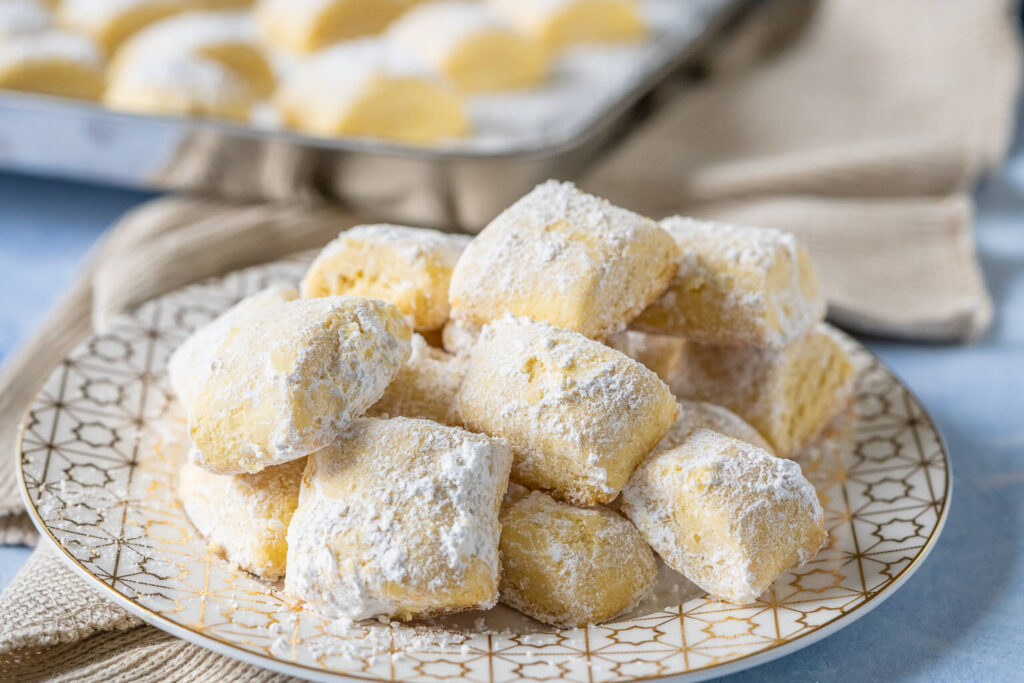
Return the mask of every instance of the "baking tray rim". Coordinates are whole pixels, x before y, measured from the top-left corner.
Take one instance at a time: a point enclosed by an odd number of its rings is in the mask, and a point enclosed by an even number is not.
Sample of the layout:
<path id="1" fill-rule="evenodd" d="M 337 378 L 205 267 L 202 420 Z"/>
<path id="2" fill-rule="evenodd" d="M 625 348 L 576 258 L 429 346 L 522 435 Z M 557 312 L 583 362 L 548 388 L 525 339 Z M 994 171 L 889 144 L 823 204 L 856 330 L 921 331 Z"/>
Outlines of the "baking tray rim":
<path id="1" fill-rule="evenodd" d="M 759 0 L 725 0 L 722 7 L 714 12 L 701 32 L 655 68 L 648 70 L 630 87 L 583 125 L 546 141 L 494 150 L 477 150 L 401 144 L 373 138 L 316 136 L 284 127 L 262 127 L 214 118 L 171 114 L 134 113 L 110 108 L 102 103 L 36 93 L 0 89 L 0 115 L 4 110 L 39 111 L 49 115 L 73 115 L 86 113 L 92 121 L 103 120 L 110 123 L 125 122 L 131 125 L 160 125 L 178 128 L 185 132 L 210 132 L 267 143 L 287 143 L 318 151 L 360 154 L 438 162 L 522 160 L 556 157 L 583 146 L 597 133 L 617 120 L 686 63 L 726 27 L 759 2 Z"/>

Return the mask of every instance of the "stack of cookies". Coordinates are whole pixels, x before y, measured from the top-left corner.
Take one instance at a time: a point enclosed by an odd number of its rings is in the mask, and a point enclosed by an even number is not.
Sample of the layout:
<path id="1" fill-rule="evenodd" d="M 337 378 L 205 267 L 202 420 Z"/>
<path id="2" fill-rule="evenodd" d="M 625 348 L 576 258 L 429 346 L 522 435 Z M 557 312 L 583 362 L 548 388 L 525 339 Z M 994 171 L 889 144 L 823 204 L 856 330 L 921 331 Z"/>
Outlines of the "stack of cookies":
<path id="1" fill-rule="evenodd" d="M 195 525 L 234 565 L 270 580 L 284 578 L 284 590 L 330 616 L 411 618 L 492 607 L 498 601 L 561 628 L 605 621 L 638 604 L 655 581 L 656 556 L 719 599 L 752 603 L 781 573 L 811 559 L 825 542 L 823 513 L 815 491 L 792 458 L 821 432 L 849 399 L 853 368 L 823 320 L 825 306 L 808 256 L 790 234 L 674 218 L 659 223 L 551 180 L 506 210 L 474 239 L 402 226 L 362 226 L 343 233 L 313 262 L 298 291 L 278 286 L 243 301 L 188 339 L 170 360 L 171 383 L 188 410 L 192 452 L 179 480 L 180 499 Z"/>

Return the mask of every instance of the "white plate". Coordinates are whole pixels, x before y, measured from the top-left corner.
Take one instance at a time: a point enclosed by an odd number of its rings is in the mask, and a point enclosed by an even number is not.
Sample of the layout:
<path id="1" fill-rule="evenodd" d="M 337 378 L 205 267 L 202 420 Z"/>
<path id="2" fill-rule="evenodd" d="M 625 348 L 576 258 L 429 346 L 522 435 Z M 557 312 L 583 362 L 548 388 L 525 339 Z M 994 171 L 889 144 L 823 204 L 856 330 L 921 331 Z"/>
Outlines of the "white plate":
<path id="1" fill-rule="evenodd" d="M 54 371 L 26 416 L 21 443 L 21 474 L 27 506 L 37 526 L 93 586 L 149 623 L 196 644 L 254 664 L 308 678 L 436 681 L 458 678 L 480 681 L 561 680 L 583 681 L 638 680 L 681 674 L 694 681 L 754 666 L 806 646 L 855 621 L 892 594 L 921 563 L 937 539 L 948 511 L 951 477 L 948 457 L 935 425 L 913 395 L 868 352 L 851 341 L 848 345 L 859 371 L 852 419 L 802 464 L 822 497 L 831 542 L 809 565 L 782 576 L 753 606 L 739 607 L 715 601 L 663 568 L 663 585 L 639 610 L 613 623 L 560 632 L 503 609 L 417 625 L 366 623 L 344 626 L 302 609 L 286 596 L 210 554 L 175 499 L 172 486 L 180 454 L 168 438 L 178 407 L 164 381 L 167 356 L 197 324 L 207 321 L 239 299 L 274 281 L 298 281 L 306 264 L 288 260 L 243 271 L 157 299 L 80 345 Z"/>

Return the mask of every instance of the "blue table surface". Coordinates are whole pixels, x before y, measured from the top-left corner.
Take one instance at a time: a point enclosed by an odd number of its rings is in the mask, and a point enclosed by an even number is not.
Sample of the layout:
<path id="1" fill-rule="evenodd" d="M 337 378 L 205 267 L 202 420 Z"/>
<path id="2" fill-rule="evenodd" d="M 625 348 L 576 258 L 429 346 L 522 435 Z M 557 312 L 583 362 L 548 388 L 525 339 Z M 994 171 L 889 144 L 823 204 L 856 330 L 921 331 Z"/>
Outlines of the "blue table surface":
<path id="1" fill-rule="evenodd" d="M 948 523 L 931 556 L 903 588 L 869 615 L 827 639 L 787 657 L 728 678 L 729 682 L 846 680 L 983 681 L 1024 680 L 1024 410 L 1024 134 L 1007 164 L 978 188 L 978 251 L 999 312 L 996 324 L 985 338 L 969 346 L 923 345 L 864 340 L 921 398 L 947 438 L 953 460 L 954 494 Z M 67 284 L 87 250 L 112 220 L 146 198 L 145 194 L 0 174 L 0 293 L 0 358 L 36 325 Z M 0 586 L 6 585 L 29 554 L 27 548 L 0 548 Z"/>

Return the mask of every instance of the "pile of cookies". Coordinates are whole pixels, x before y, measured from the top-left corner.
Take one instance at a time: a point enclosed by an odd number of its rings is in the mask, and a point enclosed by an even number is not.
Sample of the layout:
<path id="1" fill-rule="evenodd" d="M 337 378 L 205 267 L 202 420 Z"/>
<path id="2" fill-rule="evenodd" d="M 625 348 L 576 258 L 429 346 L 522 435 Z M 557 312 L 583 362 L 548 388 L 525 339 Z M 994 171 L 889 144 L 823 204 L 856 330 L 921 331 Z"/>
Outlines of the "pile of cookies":
<path id="1" fill-rule="evenodd" d="M 313 134 L 367 136 L 421 145 L 466 136 L 471 130 L 463 95 L 539 88 L 548 78 L 552 59 L 567 45 L 641 41 L 649 32 L 637 0 L 71 0 L 0 0 L 0 87 L 104 101 L 113 108 L 142 113 L 210 116 L 241 121 L 272 121 Z"/>
<path id="2" fill-rule="evenodd" d="M 549 180 L 506 210 L 475 238 L 399 226 L 361 226 L 344 232 L 314 260 L 298 290 L 278 285 L 244 300 L 190 337 L 171 357 L 168 376 L 187 410 L 191 452 L 179 479 L 179 496 L 191 521 L 231 563 L 268 580 L 284 579 L 284 590 L 329 616 L 411 618 L 493 607 L 498 600 L 530 616 L 561 628 L 605 621 L 638 604 L 656 579 L 656 556 L 715 597 L 740 604 L 752 602 L 784 571 L 809 561 L 825 543 L 824 516 L 816 492 L 792 457 L 813 440 L 850 399 L 852 365 L 822 319 L 826 309 L 808 255 L 790 234 L 675 218 L 658 223 L 561 183 Z"/>

